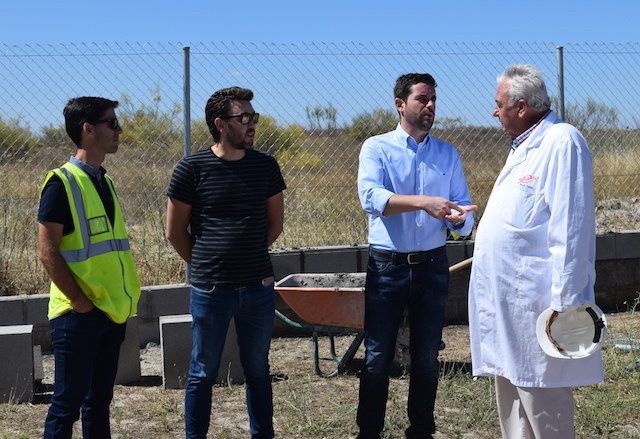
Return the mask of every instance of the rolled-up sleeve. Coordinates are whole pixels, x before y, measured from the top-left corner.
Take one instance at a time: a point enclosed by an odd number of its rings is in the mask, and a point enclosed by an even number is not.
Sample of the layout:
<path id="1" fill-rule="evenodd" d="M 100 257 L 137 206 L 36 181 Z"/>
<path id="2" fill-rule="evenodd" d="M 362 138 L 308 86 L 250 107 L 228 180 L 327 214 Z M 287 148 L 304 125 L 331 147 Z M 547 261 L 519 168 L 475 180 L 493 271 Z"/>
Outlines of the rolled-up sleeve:
<path id="1" fill-rule="evenodd" d="M 359 157 L 359 163 L 357 183 L 360 202 L 364 211 L 375 216 L 382 216 L 389 199 L 394 193 L 384 187 L 384 168 L 381 153 L 374 143 L 368 140 L 363 143 Z"/>

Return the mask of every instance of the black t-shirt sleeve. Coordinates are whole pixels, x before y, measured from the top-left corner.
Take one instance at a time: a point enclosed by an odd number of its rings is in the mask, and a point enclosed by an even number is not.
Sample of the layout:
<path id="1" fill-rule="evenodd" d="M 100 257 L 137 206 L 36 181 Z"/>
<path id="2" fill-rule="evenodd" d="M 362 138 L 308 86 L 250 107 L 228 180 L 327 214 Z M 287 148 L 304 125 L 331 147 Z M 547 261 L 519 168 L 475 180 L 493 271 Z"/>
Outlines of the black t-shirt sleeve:
<path id="1" fill-rule="evenodd" d="M 73 223 L 73 219 L 64 185 L 58 176 L 53 175 L 47 182 L 42 191 L 41 194 L 38 212 L 38 222 L 50 222 L 63 224 L 63 234 L 71 233 L 74 229 Z"/>
<path id="2" fill-rule="evenodd" d="M 185 203 L 192 205 L 194 204 L 195 190 L 195 178 L 192 165 L 187 160 L 183 159 L 176 166 L 173 172 L 166 194 L 168 197 L 173 198 Z"/>
<path id="3" fill-rule="evenodd" d="M 286 189 L 286 185 L 279 166 L 275 158 L 269 155 L 270 168 L 271 167 L 270 171 L 269 186 L 267 192 L 267 198 L 268 198 L 281 192 Z"/>

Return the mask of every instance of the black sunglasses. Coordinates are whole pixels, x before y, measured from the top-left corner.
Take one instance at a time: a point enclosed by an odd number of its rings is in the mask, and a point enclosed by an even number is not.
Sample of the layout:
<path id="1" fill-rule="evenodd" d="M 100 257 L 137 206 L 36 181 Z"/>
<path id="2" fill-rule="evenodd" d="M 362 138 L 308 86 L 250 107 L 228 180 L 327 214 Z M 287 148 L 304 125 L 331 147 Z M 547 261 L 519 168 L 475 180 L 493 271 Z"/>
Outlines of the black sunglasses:
<path id="1" fill-rule="evenodd" d="M 252 122 L 254 123 L 258 123 L 260 114 L 255 112 L 253 113 L 245 113 L 247 112 L 235 115 L 233 115 L 221 116 L 220 118 L 224 120 L 232 118 L 241 118 L 240 121 L 242 125 L 247 125 Z"/>
<path id="2" fill-rule="evenodd" d="M 87 121 L 90 123 L 95 125 L 103 123 L 106 123 L 108 127 L 112 129 L 113 130 L 117 130 L 121 129 L 121 127 L 117 118 L 118 117 L 113 117 L 111 118 L 101 119 L 94 121 Z"/>

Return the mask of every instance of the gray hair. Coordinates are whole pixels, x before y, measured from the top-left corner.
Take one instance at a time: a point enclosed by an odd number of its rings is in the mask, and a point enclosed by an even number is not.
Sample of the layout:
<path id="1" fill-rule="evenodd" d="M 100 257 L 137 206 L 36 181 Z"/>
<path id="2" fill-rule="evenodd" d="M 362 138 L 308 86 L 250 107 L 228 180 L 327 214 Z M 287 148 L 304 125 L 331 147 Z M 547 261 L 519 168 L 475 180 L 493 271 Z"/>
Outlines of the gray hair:
<path id="1" fill-rule="evenodd" d="M 498 83 L 503 81 L 507 81 L 509 85 L 509 96 L 510 98 L 509 105 L 512 106 L 520 99 L 525 100 L 530 107 L 537 111 L 547 111 L 550 107 L 550 100 L 542 74 L 535 66 L 528 64 L 516 64 L 508 67 L 497 79 Z"/>

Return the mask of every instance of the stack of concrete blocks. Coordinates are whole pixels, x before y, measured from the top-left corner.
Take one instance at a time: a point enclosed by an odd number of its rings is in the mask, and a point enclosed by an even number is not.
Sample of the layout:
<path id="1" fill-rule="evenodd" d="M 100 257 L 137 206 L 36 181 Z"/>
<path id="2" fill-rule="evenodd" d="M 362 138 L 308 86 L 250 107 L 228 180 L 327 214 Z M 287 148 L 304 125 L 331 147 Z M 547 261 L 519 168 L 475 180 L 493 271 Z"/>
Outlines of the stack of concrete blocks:
<path id="1" fill-rule="evenodd" d="M 137 317 L 133 317 L 127 320 L 125 338 L 120 348 L 118 368 L 115 380 L 115 384 L 130 384 L 140 381 L 141 377 L 140 350 L 139 323 Z"/>
<path id="2" fill-rule="evenodd" d="M 33 325 L 12 325 L 8 326 L 0 326 L 0 369 L 0 403 L 14 403 L 29 402 L 33 399 L 34 389 L 33 334 Z"/>
<path id="3" fill-rule="evenodd" d="M 192 332 L 191 328 L 192 318 L 189 314 L 165 316 L 159 317 L 160 335 L 163 369 L 163 384 L 166 389 L 181 389 L 186 386 L 192 343 Z M 240 384 L 244 383 L 244 373 L 240 361 L 234 320 L 231 319 L 226 337 L 224 349 L 221 360 L 216 383 L 221 385 Z"/>

